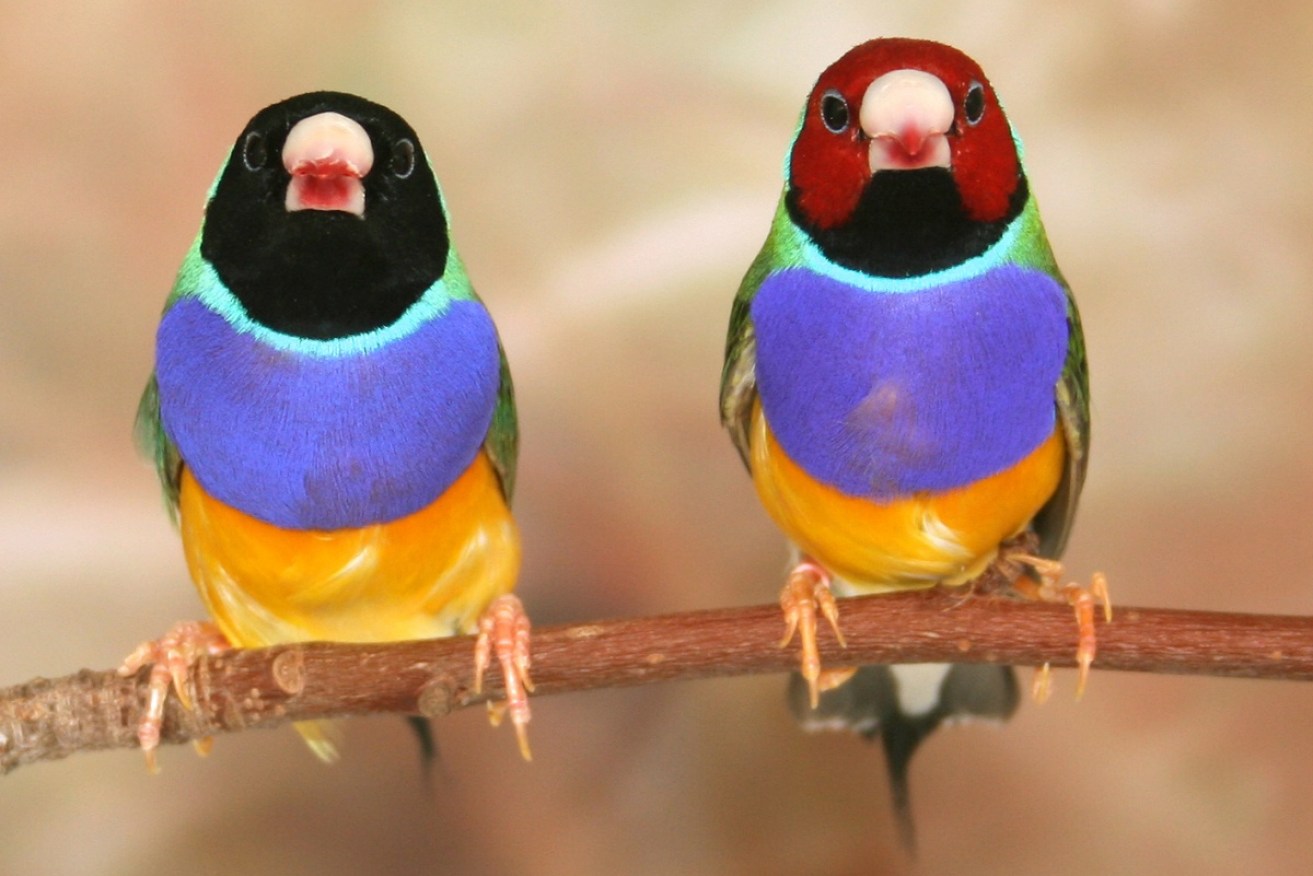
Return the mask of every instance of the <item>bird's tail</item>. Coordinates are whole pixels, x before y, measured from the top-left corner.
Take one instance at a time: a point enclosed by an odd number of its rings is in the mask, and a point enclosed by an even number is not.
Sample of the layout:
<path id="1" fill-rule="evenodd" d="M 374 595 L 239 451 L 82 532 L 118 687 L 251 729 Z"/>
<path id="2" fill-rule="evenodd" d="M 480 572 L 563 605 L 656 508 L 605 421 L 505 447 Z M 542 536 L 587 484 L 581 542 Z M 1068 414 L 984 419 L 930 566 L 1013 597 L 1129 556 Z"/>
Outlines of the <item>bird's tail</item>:
<path id="1" fill-rule="evenodd" d="M 806 730 L 850 730 L 872 740 L 879 735 L 885 754 L 893 803 L 902 844 L 912 853 L 916 846 L 915 827 L 911 809 L 908 778 L 910 761 L 918 746 L 941 724 L 975 719 L 1004 721 L 1015 711 L 1020 696 L 1012 667 L 987 664 L 901 664 L 862 666 L 845 684 L 821 694 L 818 708 L 810 709 L 808 685 L 797 672 L 791 677 L 789 695 L 791 709 Z"/>
<path id="2" fill-rule="evenodd" d="M 429 775 L 432 767 L 438 759 L 438 749 L 436 740 L 430 720 L 421 716 L 409 716 L 405 719 L 416 737 L 421 761 L 421 767 L 425 775 Z"/>

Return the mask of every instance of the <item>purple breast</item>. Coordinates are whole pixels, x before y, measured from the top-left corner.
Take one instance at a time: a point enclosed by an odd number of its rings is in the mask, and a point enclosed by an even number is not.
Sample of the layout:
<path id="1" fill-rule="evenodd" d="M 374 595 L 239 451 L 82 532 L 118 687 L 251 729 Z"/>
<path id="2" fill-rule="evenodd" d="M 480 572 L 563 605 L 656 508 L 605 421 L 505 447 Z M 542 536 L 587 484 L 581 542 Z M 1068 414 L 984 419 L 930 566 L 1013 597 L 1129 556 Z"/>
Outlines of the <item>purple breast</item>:
<path id="1" fill-rule="evenodd" d="M 1050 435 L 1055 423 L 1055 388 L 1064 364 L 1068 339 L 1065 296 L 1059 284 L 1043 272 L 1005 265 L 977 277 L 911 292 L 872 293 L 802 269 L 785 270 L 767 278 L 750 308 L 757 342 L 757 382 L 765 416 L 785 452 L 814 478 L 848 494 L 884 501 L 914 493 L 952 490 L 1004 470 L 1022 459 Z"/>
<path id="2" fill-rule="evenodd" d="M 495 330 L 485 309 L 474 301 L 454 301 L 443 314 L 406 336 L 368 353 L 329 358 L 278 350 L 247 334 L 236 332 L 226 320 L 196 299 L 182 299 L 165 314 L 157 336 L 157 372 L 163 428 L 200 484 L 210 495 L 255 517 L 285 528 L 333 530 L 392 520 L 423 508 L 443 493 L 472 462 L 489 431 L 499 381 L 499 359 Z"/>

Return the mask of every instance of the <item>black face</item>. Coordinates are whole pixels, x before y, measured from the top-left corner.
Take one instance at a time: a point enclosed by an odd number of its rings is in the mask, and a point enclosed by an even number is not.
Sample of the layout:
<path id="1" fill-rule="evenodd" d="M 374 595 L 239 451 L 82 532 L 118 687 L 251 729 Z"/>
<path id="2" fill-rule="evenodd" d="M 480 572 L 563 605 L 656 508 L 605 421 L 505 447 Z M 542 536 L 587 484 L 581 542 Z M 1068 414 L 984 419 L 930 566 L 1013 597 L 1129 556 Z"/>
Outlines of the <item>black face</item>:
<path id="1" fill-rule="evenodd" d="M 830 229 L 815 227 L 798 207 L 795 189 L 789 191 L 785 202 L 794 221 L 810 235 L 827 258 L 845 267 L 877 276 L 907 278 L 946 269 L 984 252 L 1001 237 L 1007 226 L 1023 209 L 1029 192 L 1026 179 L 1021 175 L 1013 192 L 1007 213 L 997 221 L 983 222 L 969 218 L 950 170 L 943 168 L 878 172 L 868 183 L 849 219 Z"/>
<path id="2" fill-rule="evenodd" d="M 314 339 L 331 339 L 366 332 L 395 322 L 443 273 L 449 247 L 446 219 L 439 200 L 436 183 L 414 131 L 401 117 L 385 107 L 349 94 L 318 92 L 298 96 L 261 110 L 240 135 L 206 212 L 201 252 L 254 320 L 279 332 Z M 286 211 L 285 198 L 290 177 L 280 157 L 289 130 L 302 119 L 331 110 L 356 120 L 370 136 L 374 153 L 373 169 L 363 179 L 366 203 L 364 218 L 345 212 L 314 210 Z"/>

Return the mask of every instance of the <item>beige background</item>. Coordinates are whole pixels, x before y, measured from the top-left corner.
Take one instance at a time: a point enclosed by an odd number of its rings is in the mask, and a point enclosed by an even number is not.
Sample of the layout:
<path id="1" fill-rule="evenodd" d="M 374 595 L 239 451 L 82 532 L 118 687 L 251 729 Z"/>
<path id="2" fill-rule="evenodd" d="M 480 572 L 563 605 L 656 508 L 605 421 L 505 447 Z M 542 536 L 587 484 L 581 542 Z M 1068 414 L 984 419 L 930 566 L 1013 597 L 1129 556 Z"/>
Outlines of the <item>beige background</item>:
<path id="1" fill-rule="evenodd" d="M 1260 15 L 1233 4 L 1036 2 L 479 3 L 455 13 L 428 3 L 5 3 L 0 18 L 0 684 L 114 664 L 134 643 L 200 611 L 150 474 L 128 438 L 160 306 L 199 221 L 203 196 L 230 142 L 256 109 L 299 91 L 332 86 L 388 103 L 418 129 L 447 189 L 458 244 L 504 335 L 520 392 L 524 442 L 518 507 L 527 545 L 521 593 L 541 623 L 771 601 L 781 576 L 784 552 L 716 420 L 715 399 L 728 302 L 764 235 L 778 193 L 780 163 L 801 102 L 818 72 L 852 44 L 882 33 L 935 37 L 966 49 L 989 71 L 1028 147 L 1030 172 L 1053 243 L 1084 310 L 1095 392 L 1093 469 L 1069 559 L 1073 572 L 1108 571 L 1120 603 L 1298 613 L 1313 612 L 1310 466 L 1313 233 L 1313 6 L 1268 2 Z M 392 718 L 351 722 L 342 764 L 322 768 L 289 730 L 221 739 L 208 761 L 171 748 L 154 778 L 130 752 L 85 755 L 0 778 L 0 871 L 50 873 L 490 874 L 901 873 L 879 754 L 853 738 L 796 733 L 781 701 L 782 678 L 766 676 L 537 700 L 531 767 L 519 762 L 510 736 L 471 711 L 439 724 L 446 773 L 426 795 L 406 728 Z M 913 765 L 924 873 L 1306 873 L 1313 854 L 1313 689 L 1303 685 L 1096 673 L 1084 703 L 1073 704 L 1066 672 L 1053 702 L 1024 708 L 1006 731 L 972 727 L 938 735 Z"/>

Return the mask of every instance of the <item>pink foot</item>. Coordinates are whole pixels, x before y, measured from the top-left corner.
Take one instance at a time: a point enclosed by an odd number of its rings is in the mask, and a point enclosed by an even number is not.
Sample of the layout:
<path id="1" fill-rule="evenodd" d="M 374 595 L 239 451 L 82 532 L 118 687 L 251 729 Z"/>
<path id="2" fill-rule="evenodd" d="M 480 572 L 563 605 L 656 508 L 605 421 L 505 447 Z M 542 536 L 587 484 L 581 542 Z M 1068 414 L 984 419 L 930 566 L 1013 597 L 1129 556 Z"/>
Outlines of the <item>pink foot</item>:
<path id="1" fill-rule="evenodd" d="M 483 677 L 494 653 L 502 671 L 506 696 L 505 703 L 488 702 L 490 722 L 497 727 L 508 712 L 515 730 L 521 755 L 527 762 L 532 759 L 527 736 L 527 725 L 531 718 L 528 694 L 534 688 L 528 672 L 530 664 L 530 622 L 520 600 L 512 595 L 504 595 L 493 601 L 480 619 L 475 656 L 475 694 L 482 691 Z"/>
<path id="2" fill-rule="evenodd" d="M 150 773 L 158 772 L 155 751 L 159 744 L 165 704 L 170 686 L 174 688 L 182 705 L 189 710 L 194 706 L 187 684 L 190 664 L 202 655 L 214 655 L 233 649 L 223 635 L 211 622 L 185 621 L 175 624 L 161 639 L 141 643 L 123 662 L 118 669 L 118 674 L 125 677 L 133 675 L 145 666 L 150 665 L 148 704 L 138 726 L 137 733 Z M 210 739 L 195 742 L 198 753 L 208 753 Z"/>
<path id="3" fill-rule="evenodd" d="M 1073 582 L 1060 584 L 1063 568 L 1059 562 L 1015 553 L 1007 559 L 1026 563 L 1032 567 L 1039 577 L 1038 582 L 1023 573 L 1013 581 L 1013 587 L 1020 594 L 1034 600 L 1069 605 L 1073 609 L 1078 631 L 1076 661 L 1078 666 L 1077 699 L 1082 698 L 1097 651 L 1096 613 L 1100 610 L 1105 623 L 1111 622 L 1113 614 L 1105 574 L 1095 571 L 1088 586 Z M 1046 665 L 1042 679 L 1037 677 L 1033 690 L 1036 701 L 1041 702 L 1048 697 L 1050 683 Z"/>
<path id="4" fill-rule="evenodd" d="M 818 612 L 827 620 L 840 644 L 846 648 L 846 643 L 838 625 L 838 611 L 836 601 L 830 587 L 831 575 L 814 561 L 803 560 L 793 568 L 781 593 L 780 600 L 786 623 L 786 633 L 779 647 L 787 646 L 797 632 L 801 642 L 800 670 L 809 687 L 811 708 L 817 708 L 820 690 L 836 687 L 851 676 L 852 672 L 822 673 L 817 642 Z"/>

